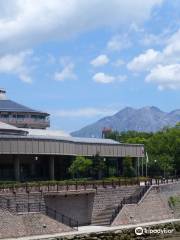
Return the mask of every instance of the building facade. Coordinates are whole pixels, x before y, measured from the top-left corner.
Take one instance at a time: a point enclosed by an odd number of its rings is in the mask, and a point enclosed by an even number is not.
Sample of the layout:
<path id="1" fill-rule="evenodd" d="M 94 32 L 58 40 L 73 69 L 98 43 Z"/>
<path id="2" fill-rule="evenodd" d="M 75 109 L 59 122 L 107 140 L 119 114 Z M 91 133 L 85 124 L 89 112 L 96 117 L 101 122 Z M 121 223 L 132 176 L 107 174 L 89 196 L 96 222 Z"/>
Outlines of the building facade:
<path id="1" fill-rule="evenodd" d="M 76 156 L 84 156 L 90 158 L 94 161 L 96 161 L 96 156 L 98 156 L 104 160 L 107 164 L 113 163 L 116 167 L 116 175 L 118 176 L 122 174 L 122 164 L 123 158 L 129 156 L 133 158 L 135 166 L 138 158 L 144 158 L 144 146 L 140 144 L 124 144 L 108 139 L 84 138 L 77 138 L 69 136 L 57 136 L 29 133 L 28 128 L 33 126 L 27 122 L 27 130 L 18 120 L 15 124 L 9 125 L 0 119 L 0 144 L 0 180 L 13 180 L 20 181 L 33 180 L 64 179 L 68 178 L 68 169 L 72 162 Z M 35 114 L 30 111 L 18 112 L 16 106 L 14 110 L 11 104 L 11 111 L 7 111 L 9 115 L 15 112 L 18 114 Z M 36 127 L 41 129 L 42 127 L 41 122 L 37 121 Z M 37 114 L 41 114 L 47 117 L 49 114 L 34 111 Z M 2 105 L 0 101 L 1 112 L 2 114 Z M 23 106 L 23 109 L 30 109 L 24 106 Z M 42 132 L 47 132 L 47 130 L 42 130 Z M 14 125 L 19 127 L 12 126 Z"/>
<path id="2" fill-rule="evenodd" d="M 41 129 L 45 129 L 50 126 L 49 114 L 44 112 L 34 110 L 30 108 L 15 102 L 11 100 L 7 99 L 5 90 L 0 89 L 0 121 L 21 128 L 26 128 Z"/>

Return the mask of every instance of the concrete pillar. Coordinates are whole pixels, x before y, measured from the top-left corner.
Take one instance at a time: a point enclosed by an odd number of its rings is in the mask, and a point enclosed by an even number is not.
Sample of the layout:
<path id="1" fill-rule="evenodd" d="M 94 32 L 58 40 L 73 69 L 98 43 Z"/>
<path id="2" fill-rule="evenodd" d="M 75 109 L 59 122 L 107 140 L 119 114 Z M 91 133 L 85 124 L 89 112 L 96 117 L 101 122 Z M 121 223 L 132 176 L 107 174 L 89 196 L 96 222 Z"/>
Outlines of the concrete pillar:
<path id="1" fill-rule="evenodd" d="M 14 172 L 15 180 L 18 181 L 20 180 L 20 161 L 19 156 L 15 156 L 14 161 Z"/>
<path id="2" fill-rule="evenodd" d="M 117 172 L 118 176 L 121 176 L 123 173 L 123 159 L 124 158 L 121 157 L 117 158 Z"/>
<path id="3" fill-rule="evenodd" d="M 31 177 L 34 177 L 36 174 L 36 167 L 35 163 L 32 162 L 30 166 Z"/>
<path id="4" fill-rule="evenodd" d="M 49 162 L 49 174 L 50 180 L 54 180 L 54 158 L 55 157 L 51 156 Z"/>

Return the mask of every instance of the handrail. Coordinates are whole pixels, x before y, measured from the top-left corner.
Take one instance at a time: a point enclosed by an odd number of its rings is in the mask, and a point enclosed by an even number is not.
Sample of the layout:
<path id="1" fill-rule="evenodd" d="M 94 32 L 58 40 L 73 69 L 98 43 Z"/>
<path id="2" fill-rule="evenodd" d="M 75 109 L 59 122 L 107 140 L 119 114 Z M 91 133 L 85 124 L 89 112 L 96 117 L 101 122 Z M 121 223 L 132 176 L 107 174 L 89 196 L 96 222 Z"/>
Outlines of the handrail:
<path id="1" fill-rule="evenodd" d="M 129 185 L 137 185 L 139 184 L 139 180 L 137 179 L 129 180 L 124 180 L 118 179 L 120 180 L 103 181 L 105 180 L 99 181 L 93 181 L 87 182 L 89 181 L 79 182 L 77 181 L 73 183 L 50 183 L 42 185 L 39 182 L 39 185 L 34 185 L 34 186 L 27 183 L 23 183 L 18 186 L 14 185 L 7 186 L 0 186 L 0 191 L 4 192 L 5 189 L 9 190 L 8 191 L 8 192 L 12 192 L 14 193 L 19 191 L 22 192 L 30 193 L 31 192 L 50 192 L 69 191 L 74 190 L 78 191 L 85 190 L 89 190 L 93 189 L 98 190 L 96 189 L 101 188 L 112 187 L 112 188 Z"/>
<path id="2" fill-rule="evenodd" d="M 48 216 L 64 224 L 68 225 L 68 226 L 77 230 L 78 230 L 78 225 L 79 227 L 78 221 L 63 214 L 58 211 L 47 206 L 42 202 L 35 202 L 31 203 L 31 202 L 24 203 L 20 203 L 10 204 L 10 199 L 0 196 L 0 204 L 2 199 L 4 202 L 5 200 L 5 205 L 1 204 L 0 205 L 1 208 L 4 208 L 8 210 L 9 211 L 13 211 L 17 213 L 21 213 L 26 212 L 30 213 L 31 212 L 40 212 L 44 213 Z"/>
<path id="3" fill-rule="evenodd" d="M 0 207 L 3 208 L 9 209 L 10 207 L 10 202 L 11 200 L 5 197 L 0 195 Z M 3 199 L 4 202 L 5 200 L 5 206 L 1 204 Z"/>
<path id="4" fill-rule="evenodd" d="M 66 225 L 70 226 L 70 227 L 75 229 L 78 230 L 79 223 L 78 222 L 78 221 L 72 218 L 65 215 L 54 209 L 47 206 L 46 207 L 46 215 L 50 217 L 55 219 L 55 220 L 60 222 Z"/>
<path id="5" fill-rule="evenodd" d="M 29 202 L 25 203 L 16 203 L 15 208 L 16 213 L 22 213 L 29 212 L 27 213 L 36 212 L 41 212 L 54 219 L 64 224 L 69 226 L 70 227 L 75 229 L 78 230 L 78 225 L 79 227 L 78 221 L 61 213 L 58 211 L 47 206 L 42 202 L 33 203 Z"/>
<path id="6" fill-rule="evenodd" d="M 15 211 L 18 213 L 29 212 L 27 213 L 32 212 L 43 212 L 43 209 L 45 206 L 43 202 L 36 202 L 30 203 L 32 202 L 27 202 L 25 203 L 16 203 L 15 206 Z"/>
<path id="7" fill-rule="evenodd" d="M 116 207 L 115 208 L 110 220 L 110 225 L 119 213 L 125 204 L 137 204 L 142 198 L 147 191 L 150 187 L 150 185 L 145 185 L 139 193 L 140 194 L 136 194 L 128 197 L 124 197 L 118 206 Z"/>
<path id="8" fill-rule="evenodd" d="M 106 180 L 96 181 L 96 180 L 80 182 L 76 181 L 73 183 L 67 183 L 69 182 L 61 183 L 62 182 L 58 183 L 59 182 L 53 183 L 46 183 L 42 186 L 40 182 L 36 185 L 32 185 L 27 182 L 26 183 L 22 183 L 17 186 L 16 184 L 4 185 L 0 185 L 0 192 L 2 192 L 3 193 L 6 189 L 9 192 L 15 193 L 19 191 L 22 193 L 23 192 L 29 193 L 32 192 L 55 192 L 77 190 L 77 191 L 94 189 L 96 190 L 99 188 L 113 187 L 112 188 L 129 185 L 139 185 L 140 181 L 140 178 L 130 179 L 125 179 L 121 180 L 120 178 L 116 180 L 110 180 L 112 181 Z M 149 183 L 151 185 L 156 185 L 169 183 L 178 181 L 180 177 L 180 176 L 174 176 L 176 177 L 160 178 L 148 178 L 150 179 L 144 181 L 145 183 Z"/>

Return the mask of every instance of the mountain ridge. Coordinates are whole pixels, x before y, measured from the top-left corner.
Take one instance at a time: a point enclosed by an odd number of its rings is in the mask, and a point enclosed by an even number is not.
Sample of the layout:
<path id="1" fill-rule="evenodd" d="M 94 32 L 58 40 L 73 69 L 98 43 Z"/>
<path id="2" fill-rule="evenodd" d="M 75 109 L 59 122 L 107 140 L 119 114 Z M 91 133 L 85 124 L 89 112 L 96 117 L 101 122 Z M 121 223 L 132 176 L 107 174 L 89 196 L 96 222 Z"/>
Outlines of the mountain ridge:
<path id="1" fill-rule="evenodd" d="M 81 137 L 101 137 L 102 133 L 102 130 L 104 127 L 119 131 L 119 132 L 123 131 L 127 131 L 131 130 L 149 132 L 155 132 L 161 129 L 166 126 L 173 126 L 180 121 L 180 109 L 176 109 L 169 112 L 162 111 L 162 110 L 155 106 L 144 106 L 146 107 L 138 108 L 126 107 L 122 109 L 113 115 L 111 116 L 104 117 L 95 122 L 84 127 L 77 131 L 71 133 L 72 136 Z"/>

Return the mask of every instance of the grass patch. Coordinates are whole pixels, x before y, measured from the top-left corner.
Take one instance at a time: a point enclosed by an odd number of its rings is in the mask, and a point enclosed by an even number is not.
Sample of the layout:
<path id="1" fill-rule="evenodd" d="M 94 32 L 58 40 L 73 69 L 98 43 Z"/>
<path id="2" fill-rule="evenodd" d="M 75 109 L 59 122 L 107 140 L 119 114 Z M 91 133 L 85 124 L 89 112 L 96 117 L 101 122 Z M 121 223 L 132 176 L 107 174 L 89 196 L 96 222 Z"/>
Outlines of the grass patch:
<path id="1" fill-rule="evenodd" d="M 180 205 L 180 196 L 171 196 L 169 199 L 169 204 L 174 207 L 177 207 L 175 206 Z"/>

